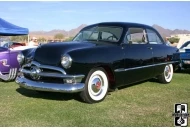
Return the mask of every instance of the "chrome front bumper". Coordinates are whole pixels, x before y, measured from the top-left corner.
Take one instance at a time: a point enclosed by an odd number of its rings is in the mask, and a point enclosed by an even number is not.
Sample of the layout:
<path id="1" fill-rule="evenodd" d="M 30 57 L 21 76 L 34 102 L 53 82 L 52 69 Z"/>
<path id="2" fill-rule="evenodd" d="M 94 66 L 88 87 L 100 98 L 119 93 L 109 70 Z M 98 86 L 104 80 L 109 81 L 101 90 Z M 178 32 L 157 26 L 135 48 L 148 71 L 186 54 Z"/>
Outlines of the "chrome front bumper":
<path id="1" fill-rule="evenodd" d="M 72 84 L 68 83 L 61 84 L 53 83 L 45 83 L 43 82 L 30 80 L 26 78 L 23 76 L 17 76 L 16 80 L 15 80 L 18 85 L 19 83 L 19 86 L 27 89 L 42 91 L 56 92 L 71 93 L 79 92 L 84 90 L 84 83 L 70 83 Z"/>
<path id="2" fill-rule="evenodd" d="M 74 75 L 69 75 L 61 68 L 53 66 L 45 65 L 43 65 L 37 62 L 33 61 L 29 64 L 23 65 L 21 69 L 20 69 L 17 77 L 15 81 L 19 86 L 27 89 L 43 91 L 57 92 L 70 93 L 79 92 L 84 90 L 85 83 L 81 83 L 83 78 L 86 76 L 78 74 Z M 51 82 L 51 78 L 62 80 L 62 82 L 56 83 L 55 82 Z M 48 81 L 44 81 L 43 78 L 49 78 L 49 80 Z M 48 69 L 49 71 L 46 70 Z"/>
<path id="3" fill-rule="evenodd" d="M 0 79 L 2 79 L 4 81 L 10 81 L 15 79 L 17 75 L 17 68 L 11 68 L 9 72 L 9 74 L 7 74 L 3 75 L 0 71 Z"/>

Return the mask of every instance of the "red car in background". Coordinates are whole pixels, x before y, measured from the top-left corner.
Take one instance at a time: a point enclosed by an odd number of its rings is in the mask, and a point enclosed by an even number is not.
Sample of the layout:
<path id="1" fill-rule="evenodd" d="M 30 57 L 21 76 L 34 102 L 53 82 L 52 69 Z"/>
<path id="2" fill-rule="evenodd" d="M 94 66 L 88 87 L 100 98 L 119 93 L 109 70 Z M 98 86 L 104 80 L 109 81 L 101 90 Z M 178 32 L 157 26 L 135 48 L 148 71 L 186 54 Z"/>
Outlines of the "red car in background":
<path id="1" fill-rule="evenodd" d="M 13 42 L 13 44 L 9 47 L 12 48 L 13 48 L 21 46 L 26 46 L 26 44 L 25 43 Z"/>

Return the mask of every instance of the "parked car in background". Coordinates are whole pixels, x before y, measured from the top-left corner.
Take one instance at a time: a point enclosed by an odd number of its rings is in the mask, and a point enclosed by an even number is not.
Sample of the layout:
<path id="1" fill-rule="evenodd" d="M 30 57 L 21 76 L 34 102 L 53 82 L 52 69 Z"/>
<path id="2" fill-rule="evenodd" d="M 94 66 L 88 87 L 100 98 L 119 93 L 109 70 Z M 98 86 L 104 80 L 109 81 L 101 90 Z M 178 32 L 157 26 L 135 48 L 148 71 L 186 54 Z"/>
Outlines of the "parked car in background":
<path id="1" fill-rule="evenodd" d="M 175 55 L 177 56 L 179 61 L 180 61 L 180 66 L 179 64 L 180 68 L 178 69 L 182 70 L 180 69 L 185 69 L 190 68 L 190 41 L 188 41 L 184 43 L 179 49 L 178 53 Z"/>
<path id="2" fill-rule="evenodd" d="M 12 43 L 10 46 L 10 48 L 14 48 L 22 46 L 26 46 L 26 44 L 25 43 L 13 42 Z"/>
<path id="3" fill-rule="evenodd" d="M 88 103 L 94 103 L 102 101 L 106 96 L 107 92 L 121 86 L 134 83 L 155 77 L 162 83 L 170 83 L 173 76 L 173 71 L 178 61 L 173 58 L 173 54 L 177 52 L 177 48 L 166 45 L 158 32 L 150 26 L 136 23 L 114 22 L 107 22 L 90 25 L 82 29 L 71 42 L 60 42 L 52 44 L 46 44 L 38 47 L 35 51 L 31 49 L 23 51 L 18 55 L 19 62 L 22 67 L 19 74 L 16 79 L 16 83 L 21 87 L 38 91 L 62 92 L 65 93 L 79 93 L 83 100 Z"/>
<path id="4" fill-rule="evenodd" d="M 0 41 L 0 80 L 6 81 L 10 81 L 16 78 L 17 72 L 20 67 L 19 62 L 18 64 L 17 57 L 18 53 L 22 50 L 30 48 L 27 46 L 22 46 L 19 44 L 12 43 L 9 39 L 5 38 L 1 38 Z"/>

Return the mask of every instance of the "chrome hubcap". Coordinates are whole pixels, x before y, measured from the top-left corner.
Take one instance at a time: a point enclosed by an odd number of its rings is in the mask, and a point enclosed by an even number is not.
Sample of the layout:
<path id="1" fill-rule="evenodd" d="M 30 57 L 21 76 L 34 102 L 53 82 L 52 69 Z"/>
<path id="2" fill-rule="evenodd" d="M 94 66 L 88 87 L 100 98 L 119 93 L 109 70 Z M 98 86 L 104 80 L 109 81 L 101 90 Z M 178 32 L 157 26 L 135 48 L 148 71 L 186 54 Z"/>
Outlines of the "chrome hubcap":
<path id="1" fill-rule="evenodd" d="M 166 79 L 169 79 L 171 75 L 171 70 L 169 66 L 168 65 L 165 67 L 164 74 Z"/>
<path id="2" fill-rule="evenodd" d="M 92 94 L 94 95 L 98 95 L 100 92 L 101 94 L 101 92 L 103 85 L 103 81 L 101 77 L 99 76 L 94 76 L 92 80 L 91 85 Z"/>

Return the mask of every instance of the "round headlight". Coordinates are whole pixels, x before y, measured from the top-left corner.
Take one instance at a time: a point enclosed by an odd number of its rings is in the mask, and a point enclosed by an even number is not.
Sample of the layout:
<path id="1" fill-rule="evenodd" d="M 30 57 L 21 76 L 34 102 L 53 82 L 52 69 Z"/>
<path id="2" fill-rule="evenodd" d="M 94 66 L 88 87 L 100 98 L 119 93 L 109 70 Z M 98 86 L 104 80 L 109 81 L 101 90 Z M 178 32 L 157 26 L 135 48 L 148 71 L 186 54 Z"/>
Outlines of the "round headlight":
<path id="1" fill-rule="evenodd" d="M 21 53 L 20 52 L 17 56 L 17 60 L 20 65 L 24 62 L 24 55 Z"/>
<path id="2" fill-rule="evenodd" d="M 64 68 L 66 68 L 66 69 L 71 67 L 72 61 L 71 57 L 68 55 L 66 54 L 62 56 L 61 59 L 61 63 Z"/>

